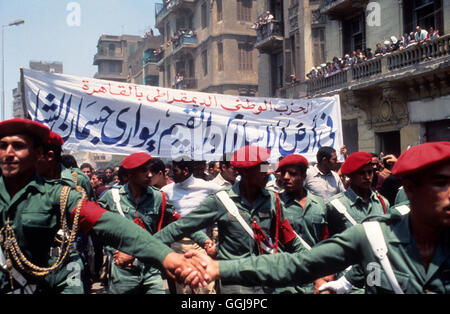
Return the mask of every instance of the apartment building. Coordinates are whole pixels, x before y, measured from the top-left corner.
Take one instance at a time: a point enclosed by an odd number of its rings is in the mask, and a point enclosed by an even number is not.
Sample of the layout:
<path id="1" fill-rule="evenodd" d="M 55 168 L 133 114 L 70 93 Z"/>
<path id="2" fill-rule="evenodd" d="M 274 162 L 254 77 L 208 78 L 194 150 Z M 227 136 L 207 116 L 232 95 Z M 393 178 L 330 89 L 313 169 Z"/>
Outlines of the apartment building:
<path id="1" fill-rule="evenodd" d="M 142 40 L 142 36 L 124 35 L 119 36 L 115 35 L 108 35 L 102 34 L 99 39 L 97 46 L 97 53 L 94 57 L 93 65 L 98 66 L 98 70 L 94 77 L 95 78 L 123 82 L 127 81 L 129 73 L 128 57 L 137 51 L 138 42 Z"/>
<path id="2" fill-rule="evenodd" d="M 255 47 L 259 50 L 258 87 L 261 97 L 308 98 L 340 94 L 344 141 L 350 152 L 360 150 L 386 154 L 391 153 L 398 155 L 412 145 L 431 141 L 450 140 L 450 26 L 450 2 L 441 0 L 418 0 L 402 1 L 380 0 L 373 1 L 363 0 L 268 0 L 260 3 L 256 14 L 263 15 L 270 11 L 278 25 L 271 25 L 271 32 L 261 29 Z M 319 77 L 309 77 L 314 68 L 325 68 L 354 53 L 366 52 L 369 47 L 374 55 L 378 42 L 382 45 L 402 40 L 402 34 L 414 32 L 419 24 L 426 31 L 431 27 L 439 31 L 439 38 L 429 40 L 358 62 L 346 68 L 328 73 Z"/>
<path id="3" fill-rule="evenodd" d="M 156 26 L 163 37 L 164 43 L 161 47 L 161 58 L 158 64 L 160 71 L 160 85 L 166 87 L 173 88 L 177 87 L 189 90 L 196 90 L 204 92 L 236 95 L 257 96 L 257 64 L 258 52 L 253 48 L 256 41 L 256 33 L 252 26 L 256 15 L 255 10 L 258 0 L 238 0 L 234 1 L 222 0 L 169 0 L 156 6 Z M 182 83 L 176 84 L 175 79 L 177 75 L 183 77 Z"/>
<path id="4" fill-rule="evenodd" d="M 128 71 L 127 82 L 143 85 L 159 86 L 159 69 L 157 65 L 161 55 L 157 54 L 162 43 L 162 36 L 156 36 L 152 33 L 148 33 L 138 42 L 136 51 L 129 56 L 127 61 L 128 63 Z"/>

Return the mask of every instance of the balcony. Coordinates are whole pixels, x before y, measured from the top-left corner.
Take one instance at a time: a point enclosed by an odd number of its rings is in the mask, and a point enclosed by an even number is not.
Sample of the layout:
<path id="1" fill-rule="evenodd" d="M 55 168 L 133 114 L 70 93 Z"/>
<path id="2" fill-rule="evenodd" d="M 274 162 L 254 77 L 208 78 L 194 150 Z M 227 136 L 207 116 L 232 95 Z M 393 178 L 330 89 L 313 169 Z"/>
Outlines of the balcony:
<path id="1" fill-rule="evenodd" d="M 284 38 L 283 35 L 282 26 L 280 22 L 277 21 L 273 21 L 266 24 L 261 25 L 257 30 L 257 41 L 255 46 L 261 53 L 265 53 L 272 54 L 282 51 L 283 47 L 283 42 Z"/>
<path id="2" fill-rule="evenodd" d="M 192 11 L 194 9 L 195 3 L 198 0 L 167 0 L 169 1 L 164 1 L 165 3 L 164 4 L 158 3 L 156 4 L 155 9 L 155 19 L 156 23 L 155 24 L 158 29 L 160 27 L 160 23 L 171 13 L 173 13 L 181 9 L 188 9 Z"/>
<path id="3" fill-rule="evenodd" d="M 418 81 L 429 77 L 432 81 L 442 73 L 446 77 L 450 68 L 450 34 L 437 39 L 418 45 L 413 46 L 396 52 L 375 58 L 360 64 L 355 65 L 346 71 L 342 71 L 326 77 L 322 77 L 306 80 L 308 97 L 329 96 L 348 90 L 357 90 L 382 84 L 384 82 L 396 83 L 405 82 L 405 80 Z"/>
<path id="4" fill-rule="evenodd" d="M 159 70 L 156 64 L 157 63 L 152 63 L 148 62 L 144 64 L 143 68 L 144 72 L 144 76 L 151 75 L 157 75 L 159 74 Z"/>
<path id="5" fill-rule="evenodd" d="M 127 77 L 119 73 L 99 73 L 97 72 L 94 76 L 95 79 L 99 79 L 116 81 L 125 82 L 127 79 Z"/>
<path id="6" fill-rule="evenodd" d="M 364 12 L 368 2 L 368 0 L 323 0 L 321 4 L 320 13 L 328 15 L 332 19 L 339 19 L 343 17 L 350 16 L 355 15 L 353 14 Z"/>
<path id="7" fill-rule="evenodd" d="M 178 54 L 187 50 L 192 49 L 197 47 L 198 40 L 196 36 L 185 36 L 181 35 L 177 40 L 173 41 L 173 46 L 172 55 L 176 56 Z"/>
<path id="8" fill-rule="evenodd" d="M 98 65 L 99 61 L 123 61 L 123 57 L 121 54 L 120 56 L 116 55 L 113 56 L 105 54 L 101 54 L 97 53 L 94 57 L 94 61 L 93 65 Z"/>
<path id="9" fill-rule="evenodd" d="M 187 90 L 196 90 L 198 87 L 197 83 L 197 79 L 192 77 L 188 77 L 187 79 L 186 76 L 179 84 L 177 87 L 175 84 L 171 87 L 178 89 Z"/>

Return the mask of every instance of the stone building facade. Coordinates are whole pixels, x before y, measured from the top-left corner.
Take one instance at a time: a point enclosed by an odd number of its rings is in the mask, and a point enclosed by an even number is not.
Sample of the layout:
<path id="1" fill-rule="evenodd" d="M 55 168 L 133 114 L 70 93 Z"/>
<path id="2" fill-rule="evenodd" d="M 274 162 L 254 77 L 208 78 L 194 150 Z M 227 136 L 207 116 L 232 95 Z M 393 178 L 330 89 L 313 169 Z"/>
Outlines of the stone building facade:
<path id="1" fill-rule="evenodd" d="M 357 0 L 276 0 L 262 2 L 258 10 L 261 14 L 269 10 L 279 10 L 272 13 L 280 17 L 283 31 L 258 41 L 255 46 L 260 50 L 259 63 L 259 80 L 258 85 L 261 96 L 271 97 L 304 98 L 327 96 L 340 94 L 344 141 L 350 152 L 359 150 L 386 154 L 393 153 L 398 155 L 412 145 L 432 141 L 450 140 L 450 34 L 450 2 L 442 0 L 404 1 L 379 0 L 375 1 Z M 355 50 L 371 48 L 373 53 L 378 42 L 382 44 L 394 36 L 400 41 L 404 33 L 415 32 L 417 24 L 428 30 L 430 26 L 439 30 L 439 38 L 354 65 L 350 69 L 324 77 L 309 79 L 305 76 L 312 68 L 331 62 L 334 57 L 341 58 Z"/>
<path id="2" fill-rule="evenodd" d="M 94 57 L 93 65 L 98 66 L 98 70 L 94 77 L 94 78 L 124 82 L 128 81 L 129 69 L 128 59 L 130 55 L 134 54 L 138 46 L 138 42 L 142 40 L 142 36 L 124 35 L 119 36 L 115 35 L 108 35 L 102 34 L 99 39 L 97 46 L 97 53 Z"/>
<path id="3" fill-rule="evenodd" d="M 162 43 L 162 35 L 155 36 L 151 34 L 146 34 L 137 44 L 137 48 L 135 52 L 129 55 L 127 60 L 128 66 L 128 71 L 127 82 L 137 84 L 144 85 L 159 86 L 159 68 L 157 67 L 157 63 L 160 59 L 157 53 Z"/>
<path id="4" fill-rule="evenodd" d="M 156 7 L 156 26 L 164 40 L 161 59 L 158 63 L 160 71 L 160 86 L 171 88 L 179 88 L 204 92 L 235 95 L 257 96 L 257 58 L 258 52 L 253 48 L 256 41 L 256 32 L 252 27 L 256 14 L 257 0 L 239 0 L 235 1 L 221 0 L 169 0 Z M 175 85 L 175 78 L 178 74 L 183 77 L 182 84 Z"/>

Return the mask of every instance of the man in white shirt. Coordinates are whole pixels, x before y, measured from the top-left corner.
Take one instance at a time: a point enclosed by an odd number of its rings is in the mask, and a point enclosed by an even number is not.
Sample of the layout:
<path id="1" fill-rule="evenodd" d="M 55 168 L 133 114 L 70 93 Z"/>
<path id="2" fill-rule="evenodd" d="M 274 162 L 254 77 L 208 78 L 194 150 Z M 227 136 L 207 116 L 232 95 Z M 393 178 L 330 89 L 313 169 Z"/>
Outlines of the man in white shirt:
<path id="1" fill-rule="evenodd" d="M 325 203 L 334 195 L 345 191 L 345 188 L 339 176 L 336 172 L 337 164 L 337 155 L 335 149 L 328 147 L 321 147 L 317 154 L 317 163 L 314 167 L 309 167 L 307 171 L 307 176 L 305 182 L 305 188 L 310 191 L 322 197 Z"/>
<path id="2" fill-rule="evenodd" d="M 182 218 L 194 209 L 210 194 L 220 189 L 220 185 L 192 176 L 194 161 L 186 161 L 187 158 L 183 158 L 179 161 L 174 161 L 172 169 L 173 173 L 172 178 L 174 182 L 162 187 L 161 191 L 165 193 L 168 199 L 173 205 Z M 206 251 L 191 239 L 186 237 L 181 240 L 173 243 L 171 246 L 174 251 L 181 253 L 185 253 L 190 250 L 195 250 L 206 254 Z M 214 282 L 209 284 L 206 288 L 202 288 L 198 289 L 197 293 L 208 294 L 215 293 Z M 183 287 L 177 283 L 177 294 L 184 294 L 193 293 L 189 287 Z M 209 239 L 204 242 L 204 247 L 214 246 L 213 240 Z"/>
<path id="3" fill-rule="evenodd" d="M 421 29 L 422 28 L 418 25 L 416 28 L 416 31 L 414 35 L 415 36 L 415 40 L 417 43 L 421 43 L 427 40 L 428 34 L 429 33 L 425 30 Z"/>

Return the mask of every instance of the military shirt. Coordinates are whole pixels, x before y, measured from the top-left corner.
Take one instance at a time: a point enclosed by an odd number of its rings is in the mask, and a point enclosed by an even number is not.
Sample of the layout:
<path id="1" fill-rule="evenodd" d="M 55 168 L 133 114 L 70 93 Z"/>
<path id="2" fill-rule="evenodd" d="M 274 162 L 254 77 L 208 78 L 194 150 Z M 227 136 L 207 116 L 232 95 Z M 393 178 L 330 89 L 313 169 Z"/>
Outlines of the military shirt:
<path id="1" fill-rule="evenodd" d="M 295 197 L 283 192 L 280 196 L 283 203 L 285 216 L 289 221 L 296 233 L 311 246 L 313 246 L 324 238 L 324 232 L 326 225 L 326 213 L 324 201 L 320 196 L 306 190 L 306 203 L 304 209 L 295 198 Z"/>
<path id="2" fill-rule="evenodd" d="M 160 239 L 165 243 L 171 243 L 180 239 L 185 235 L 206 227 L 211 225 L 217 221 L 219 233 L 217 256 L 218 259 L 235 259 L 245 257 L 254 254 L 259 254 L 257 245 L 255 241 L 245 230 L 235 217 L 229 213 L 221 201 L 217 198 L 216 193 L 211 194 L 195 209 L 181 219 L 164 228 L 154 236 Z M 251 228 L 254 218 L 266 235 L 271 235 L 271 230 L 276 211 L 276 198 L 274 193 L 262 188 L 252 206 L 241 194 L 238 181 L 233 186 L 223 188 L 236 205 L 240 214 Z M 289 249 L 293 251 L 305 249 L 296 238 L 285 249 Z"/>
<path id="3" fill-rule="evenodd" d="M 94 192 L 89 178 L 81 169 L 77 168 L 64 168 L 61 173 L 61 179 L 73 181 L 74 180 L 73 175 L 72 173 L 75 172 L 76 174 L 77 181 L 77 185 L 81 186 L 86 192 L 86 198 L 92 201 L 95 200 L 95 194 Z"/>
<path id="4" fill-rule="evenodd" d="M 365 278 L 376 278 L 380 280 L 371 280 L 372 284 L 366 287 L 367 293 L 394 293 L 392 288 L 377 258 L 373 252 L 362 225 L 356 225 L 316 245 L 311 251 L 291 254 L 281 254 L 269 256 L 251 257 L 245 259 L 229 261 L 219 261 L 220 277 L 222 282 L 227 284 L 238 283 L 253 285 L 263 282 L 267 285 L 277 287 L 292 284 L 298 284 L 310 282 L 317 278 L 344 270 L 349 265 L 358 264 L 364 272 Z M 424 268 L 416 242 L 412 235 L 409 220 L 409 214 L 402 216 L 379 217 L 381 227 L 388 249 L 387 255 L 399 284 L 403 291 L 408 294 L 429 293 L 450 293 L 450 228 L 445 228 L 438 242 L 428 269 Z"/>
<path id="5" fill-rule="evenodd" d="M 372 190 L 367 203 L 349 187 L 346 191 L 338 194 L 331 198 L 329 202 L 326 203 L 327 219 L 329 234 L 332 235 L 339 233 L 352 226 L 352 223 L 342 214 L 337 211 L 337 210 L 330 202 L 335 199 L 339 199 L 346 208 L 351 217 L 358 223 L 361 223 L 366 217 L 374 215 L 384 215 L 384 210 L 381 201 Z M 389 208 L 389 203 L 386 198 L 380 195 L 383 199 L 388 213 Z"/>
<path id="6" fill-rule="evenodd" d="M 126 218 L 133 221 L 136 218 L 140 218 L 144 224 L 146 230 L 152 234 L 156 233 L 157 231 L 161 216 L 162 202 L 162 192 L 154 187 L 147 187 L 146 193 L 143 193 L 137 205 L 127 183 L 123 186 L 111 188 L 114 189 L 119 189 L 120 203 L 121 208 Z M 119 212 L 113 198 L 111 189 L 109 190 L 98 201 L 99 205 L 113 212 Z M 175 211 L 173 206 L 168 200 L 166 203 L 166 211 L 164 214 L 164 221 L 162 227 L 166 224 Z M 207 237 L 205 233 L 200 232 L 192 235 L 199 244 L 203 245 Z"/>
<path id="7" fill-rule="evenodd" d="M 0 176 L 0 228 L 4 227 L 9 217 L 11 226 L 15 232 L 17 241 L 23 253 L 32 263 L 44 267 L 48 267 L 51 259 L 49 255 L 50 248 L 53 244 L 56 232 L 60 229 L 60 196 L 63 186 L 71 184 L 63 180 L 47 180 L 41 177 L 35 177 L 11 198 L 6 188 L 3 176 Z M 91 228 L 102 241 L 145 262 L 160 264 L 172 250 L 133 223 L 115 214 L 103 211 Z M 70 216 L 73 210 L 81 198 L 81 194 L 71 188 L 69 195 L 65 215 Z M 4 273 L 0 271 L 0 281 L 7 280 Z M 80 216 L 80 222 L 87 218 L 86 213 Z M 37 279 L 24 275 L 32 281 Z"/>

